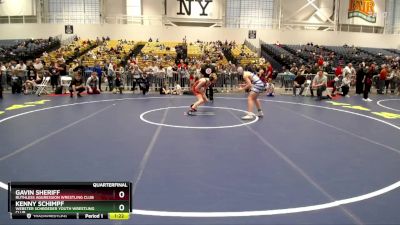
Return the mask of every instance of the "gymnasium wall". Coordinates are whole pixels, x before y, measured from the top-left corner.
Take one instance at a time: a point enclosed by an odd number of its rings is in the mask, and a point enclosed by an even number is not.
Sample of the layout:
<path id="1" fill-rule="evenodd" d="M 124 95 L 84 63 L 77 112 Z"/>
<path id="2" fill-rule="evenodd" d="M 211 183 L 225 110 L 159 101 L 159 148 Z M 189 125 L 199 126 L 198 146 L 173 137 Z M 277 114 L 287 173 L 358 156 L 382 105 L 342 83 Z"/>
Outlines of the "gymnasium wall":
<path id="1" fill-rule="evenodd" d="M 126 5 L 126 0 L 105 0 L 104 3 L 104 11 L 105 15 L 102 15 L 107 17 L 114 16 L 120 16 L 125 15 L 127 14 Z"/>
<path id="2" fill-rule="evenodd" d="M 0 4 L 0 16 L 25 16 L 36 15 L 36 10 L 35 1 L 33 0 L 7 0 Z"/>
<path id="3" fill-rule="evenodd" d="M 158 0 L 144 0 L 146 1 L 142 1 L 142 5 L 143 15 L 148 16 L 159 16 L 164 14 L 164 6 L 162 1 Z"/>
<path id="4" fill-rule="evenodd" d="M 97 24 L 93 25 L 87 24 L 74 24 L 74 33 L 83 38 L 93 38 L 104 36 L 108 36 L 113 39 L 147 40 L 151 36 L 154 41 L 157 37 L 162 41 L 179 41 L 186 36 L 188 41 L 194 41 L 198 39 L 206 41 L 223 40 L 234 40 L 238 42 L 244 41 L 247 37 L 248 33 L 248 29 L 223 28 L 179 27 L 173 27 L 139 26 L 115 24 Z M 308 42 L 312 42 L 324 45 L 341 45 L 345 44 L 366 47 L 393 48 L 400 48 L 400 39 L 398 35 L 388 35 L 361 33 L 339 32 L 307 31 L 288 31 L 264 30 L 257 30 L 257 38 L 269 43 L 274 43 L 278 41 L 283 44 L 304 44 Z M 0 39 L 33 38 L 44 38 L 57 35 L 64 34 L 64 25 L 56 24 L 5 24 L 0 26 Z M 258 46 L 258 40 L 251 40 L 251 42 Z"/>

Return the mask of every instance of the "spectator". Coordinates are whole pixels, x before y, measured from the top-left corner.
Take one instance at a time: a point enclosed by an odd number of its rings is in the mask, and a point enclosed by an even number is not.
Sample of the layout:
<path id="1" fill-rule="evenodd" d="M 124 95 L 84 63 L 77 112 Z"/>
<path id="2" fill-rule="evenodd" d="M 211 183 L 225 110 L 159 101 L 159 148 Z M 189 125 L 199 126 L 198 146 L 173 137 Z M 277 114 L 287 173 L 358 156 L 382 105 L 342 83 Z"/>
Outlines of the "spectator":
<path id="1" fill-rule="evenodd" d="M 274 97 L 275 95 L 275 90 L 273 89 L 275 89 L 274 85 L 272 81 L 272 78 L 268 78 L 267 80 L 266 87 L 266 95 L 269 97 Z"/>
<path id="2" fill-rule="evenodd" d="M 3 76 L 6 72 L 7 70 L 6 64 L 5 64 L 2 62 L 0 62 L 0 72 Z"/>
<path id="3" fill-rule="evenodd" d="M 79 72 L 81 75 L 82 77 L 84 74 L 85 68 L 82 64 L 81 61 L 76 61 L 75 67 L 73 68 L 73 72 Z"/>
<path id="4" fill-rule="evenodd" d="M 359 66 L 359 67 L 356 73 L 356 94 L 359 95 L 363 93 L 363 86 L 364 86 L 363 82 L 365 75 L 365 71 L 364 64 L 360 63 Z"/>
<path id="5" fill-rule="evenodd" d="M 397 91 L 397 95 L 400 95 L 400 67 L 397 67 L 396 70 L 394 78 L 395 84 L 396 82 Z"/>
<path id="6" fill-rule="evenodd" d="M 161 89 L 160 87 L 160 95 L 165 95 L 170 94 L 170 91 L 165 83 L 164 83 L 162 87 Z"/>
<path id="7" fill-rule="evenodd" d="M 257 71 L 258 69 L 257 75 L 264 84 L 266 84 L 268 79 L 266 77 L 264 69 L 261 67 L 257 68 L 255 68 L 254 71 Z"/>
<path id="8" fill-rule="evenodd" d="M 59 75 L 62 76 L 67 76 L 68 74 L 68 73 L 65 62 L 61 60 L 58 60 L 56 64 L 55 65 L 55 66 L 57 70 Z"/>
<path id="9" fill-rule="evenodd" d="M 182 58 L 181 60 L 180 58 L 180 61 L 178 65 L 178 69 L 187 70 L 188 66 L 187 65 Z"/>
<path id="10" fill-rule="evenodd" d="M 21 75 L 19 76 L 25 77 L 29 76 L 31 73 L 32 75 L 33 76 L 38 74 L 34 68 L 31 61 L 27 61 L 27 63 L 24 73 L 24 75 L 19 74 Z"/>
<path id="11" fill-rule="evenodd" d="M 56 56 L 56 61 L 60 64 L 61 64 L 65 63 L 65 60 L 62 54 L 61 53 Z"/>
<path id="12" fill-rule="evenodd" d="M 109 90 L 110 92 L 113 91 L 115 72 L 114 66 L 112 62 L 110 62 L 107 69 L 107 78 Z"/>
<path id="13" fill-rule="evenodd" d="M 348 95 L 351 83 L 351 81 L 350 74 L 346 74 L 346 75 L 342 80 L 341 88 L 342 90 L 342 95 L 346 97 L 351 97 Z"/>
<path id="14" fill-rule="evenodd" d="M 371 65 L 367 73 L 366 72 L 363 81 L 364 85 L 363 96 L 363 101 L 373 101 L 368 97 L 372 84 L 372 80 L 373 78 L 376 74 L 375 64 L 371 64 Z"/>
<path id="15" fill-rule="evenodd" d="M 284 67 L 281 68 L 284 69 L 283 74 L 281 77 L 281 88 L 285 87 L 285 91 L 287 91 L 289 87 L 292 83 L 291 81 L 295 78 L 295 74 L 292 73 L 288 68 Z"/>
<path id="16" fill-rule="evenodd" d="M 35 63 L 34 61 L 33 66 L 36 72 L 42 71 L 44 67 L 40 59 L 38 58 L 36 58 Z"/>
<path id="17" fill-rule="evenodd" d="M 172 94 L 181 95 L 183 94 L 182 89 L 182 87 L 177 83 L 175 83 L 174 90 L 173 89 Z"/>
<path id="18" fill-rule="evenodd" d="M 139 82 L 139 87 L 143 94 L 143 95 L 147 95 L 146 94 L 149 90 L 150 85 L 149 80 L 146 73 L 144 73 L 141 78 L 140 78 L 138 82 Z"/>
<path id="19" fill-rule="evenodd" d="M 21 93 L 23 85 L 22 78 L 17 75 L 17 71 L 16 70 L 12 70 L 14 71 L 11 71 L 10 83 L 12 90 L 12 94 L 19 93 Z"/>
<path id="20" fill-rule="evenodd" d="M 356 73 L 355 69 L 353 67 L 352 63 L 348 63 L 348 65 L 343 69 L 343 73 L 342 74 L 343 78 L 348 74 L 349 74 L 351 79 L 353 79 L 354 76 L 355 78 Z"/>
<path id="21" fill-rule="evenodd" d="M 25 72 L 26 74 L 27 67 L 25 63 L 21 60 L 20 59 L 19 64 L 16 65 L 14 69 L 18 71 L 18 76 L 23 77 L 27 76 L 26 75 Z"/>
<path id="22" fill-rule="evenodd" d="M 28 74 L 27 80 L 25 81 L 24 88 L 24 94 L 28 94 L 28 90 L 30 89 L 33 90 L 33 86 L 34 88 L 36 85 L 41 83 L 43 77 L 39 75 L 43 75 L 40 73 L 35 73 L 32 69 Z"/>
<path id="23" fill-rule="evenodd" d="M 317 95 L 318 99 L 317 100 L 327 99 L 331 98 L 330 94 L 327 94 L 327 96 L 322 96 L 322 94 L 327 88 L 327 78 L 325 74 L 324 74 L 322 70 L 319 70 L 317 74 L 314 78 L 312 84 L 312 88 L 317 89 Z"/>
<path id="24" fill-rule="evenodd" d="M 2 62 L 0 62 L 0 76 L 2 76 L 5 80 L 7 84 L 10 84 L 11 80 L 11 75 L 10 77 L 8 69 L 9 65 L 10 64 L 6 64 Z"/>
<path id="25" fill-rule="evenodd" d="M 298 67 L 297 67 L 296 63 L 293 63 L 292 68 L 291 66 L 290 72 L 295 75 L 297 75 L 298 71 Z"/>
<path id="26" fill-rule="evenodd" d="M 117 92 L 118 90 L 121 95 L 123 92 L 124 87 L 123 84 L 123 78 L 122 80 L 120 72 L 117 72 L 116 75 L 115 82 L 115 86 L 116 88 L 114 90 L 114 94 L 118 93 Z"/>
<path id="27" fill-rule="evenodd" d="M 173 70 L 172 66 L 168 66 L 166 69 L 166 74 L 167 82 L 170 84 L 172 84 L 174 79 L 173 76 L 174 71 Z"/>
<path id="28" fill-rule="evenodd" d="M 387 66 L 385 64 L 381 66 L 383 67 L 382 68 L 379 75 L 378 84 L 378 89 L 377 93 L 379 94 L 383 94 L 384 93 L 385 83 L 388 76 Z"/>
<path id="29" fill-rule="evenodd" d="M 183 87 L 184 87 L 186 82 L 188 70 L 188 66 L 187 65 L 182 58 L 181 60 L 180 58 L 180 63 L 178 65 L 178 72 L 180 81 L 180 85 Z"/>
<path id="30" fill-rule="evenodd" d="M 356 82 L 356 71 L 353 66 L 352 63 L 348 63 L 348 64 L 343 70 L 343 78 L 347 75 L 345 74 L 350 74 L 351 84 L 352 85 L 354 85 Z"/>
<path id="31" fill-rule="evenodd" d="M 97 72 L 93 71 L 91 74 L 91 75 L 86 82 L 87 93 L 90 94 L 99 94 L 101 93 L 98 87 L 99 87 L 99 80 L 97 76 Z"/>
<path id="32" fill-rule="evenodd" d="M 86 90 L 83 79 L 82 78 L 82 74 L 77 71 L 75 72 L 74 73 L 74 77 L 72 81 L 71 82 L 69 89 L 71 98 L 75 95 L 78 97 L 82 97 L 81 94 L 83 92 Z"/>
<path id="33" fill-rule="evenodd" d="M 10 66 L 11 72 L 16 71 L 17 71 L 17 66 L 18 66 L 17 62 L 13 60 L 12 62 L 11 60 L 11 65 Z M 14 75 L 18 75 L 16 72 Z"/>
<path id="34" fill-rule="evenodd" d="M 390 72 L 388 70 L 388 75 L 385 81 L 385 93 L 388 94 L 389 92 L 389 85 L 391 90 L 392 88 L 392 93 L 394 92 L 393 83 L 394 78 L 396 69 L 394 68 L 392 68 Z"/>
<path id="35" fill-rule="evenodd" d="M 56 63 L 52 61 L 50 64 L 50 67 L 48 69 L 50 76 L 50 80 L 53 92 L 58 87 L 59 83 L 60 73 L 55 64 Z"/>
<path id="36" fill-rule="evenodd" d="M 189 87 L 193 87 L 191 86 L 195 83 L 194 82 L 196 75 L 196 65 L 194 63 L 190 63 L 188 67 L 189 83 Z"/>
<path id="37" fill-rule="evenodd" d="M 212 74 L 216 73 L 216 69 L 214 65 L 211 64 L 211 62 L 210 58 L 206 58 L 205 63 L 201 68 L 201 73 L 205 78 L 209 78 L 211 75 Z M 213 101 L 213 85 L 210 85 L 208 89 L 207 91 L 206 89 L 206 97 L 211 101 Z"/>
<path id="38" fill-rule="evenodd" d="M 301 97 L 302 95 L 302 94 L 305 88 L 306 77 L 301 73 L 300 73 L 295 77 L 293 87 L 293 96 L 297 96 L 296 95 L 297 88 L 301 88 L 299 94 Z"/>
<path id="39" fill-rule="evenodd" d="M 100 65 L 97 61 L 95 65 L 92 69 L 93 72 L 96 72 L 99 85 L 98 86 L 100 92 L 102 92 L 101 83 L 102 85 L 102 70 Z"/>
<path id="40" fill-rule="evenodd" d="M 143 74 L 138 65 L 134 65 L 132 68 L 131 73 L 133 78 L 132 81 L 132 90 L 134 93 L 136 85 L 139 81 L 139 80 L 142 76 L 142 74 Z"/>
<path id="41" fill-rule="evenodd" d="M 259 62 L 261 66 L 265 64 L 266 62 L 265 58 L 263 57 L 262 56 L 259 60 Z M 229 61 L 229 64 L 231 64 L 231 61 Z"/>
<path id="42" fill-rule="evenodd" d="M 324 59 L 322 55 L 320 55 L 317 61 L 317 63 L 320 68 L 324 66 Z"/>
<path id="43" fill-rule="evenodd" d="M 301 65 L 300 70 L 299 68 L 298 74 L 304 75 L 306 73 L 306 69 L 304 65 Z"/>
<path id="44" fill-rule="evenodd" d="M 121 63 L 118 69 L 118 72 L 120 73 L 120 77 L 123 73 L 124 75 L 125 69 L 122 63 Z"/>

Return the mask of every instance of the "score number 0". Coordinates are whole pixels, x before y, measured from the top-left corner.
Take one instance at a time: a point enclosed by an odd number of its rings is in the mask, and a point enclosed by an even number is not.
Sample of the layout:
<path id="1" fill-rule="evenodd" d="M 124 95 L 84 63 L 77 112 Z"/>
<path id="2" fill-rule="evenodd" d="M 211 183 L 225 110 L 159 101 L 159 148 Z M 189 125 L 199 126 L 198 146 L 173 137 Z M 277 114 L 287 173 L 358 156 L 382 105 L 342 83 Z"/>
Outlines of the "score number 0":
<path id="1" fill-rule="evenodd" d="M 119 196 L 121 199 L 125 197 L 125 195 L 124 191 L 120 191 L 119 194 Z M 124 207 L 125 208 L 123 204 L 121 204 L 120 206 L 119 204 L 119 209 L 120 211 L 124 211 Z"/>
<path id="2" fill-rule="evenodd" d="M 128 213 L 109 213 L 109 219 L 114 220 L 126 220 L 130 218 L 130 214 Z M 122 199 L 125 197 L 125 193 L 124 191 L 120 191 L 118 194 L 118 196 L 121 200 Z M 120 211 L 124 211 L 125 207 L 123 204 L 120 204 L 118 208 Z"/>

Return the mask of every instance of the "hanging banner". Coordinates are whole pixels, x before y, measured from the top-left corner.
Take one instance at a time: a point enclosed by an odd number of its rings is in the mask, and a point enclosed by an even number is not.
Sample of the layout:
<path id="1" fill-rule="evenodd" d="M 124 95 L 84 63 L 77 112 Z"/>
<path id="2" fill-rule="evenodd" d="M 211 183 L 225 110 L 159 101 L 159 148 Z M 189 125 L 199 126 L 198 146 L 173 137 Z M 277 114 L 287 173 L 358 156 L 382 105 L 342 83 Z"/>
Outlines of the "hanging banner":
<path id="1" fill-rule="evenodd" d="M 256 39 L 257 35 L 257 31 L 255 30 L 249 30 L 248 35 L 248 39 Z"/>
<path id="2" fill-rule="evenodd" d="M 73 25 L 65 25 L 65 34 L 74 34 L 74 32 Z"/>
<path id="3" fill-rule="evenodd" d="M 383 27 L 384 25 L 385 0 L 340 0 L 340 14 L 339 23 L 342 24 L 361 25 L 374 26 L 378 26 Z"/>
<path id="4" fill-rule="evenodd" d="M 223 0 L 166 0 L 166 6 L 167 16 L 171 18 L 177 18 L 198 19 L 222 19 L 223 10 L 222 4 Z"/>

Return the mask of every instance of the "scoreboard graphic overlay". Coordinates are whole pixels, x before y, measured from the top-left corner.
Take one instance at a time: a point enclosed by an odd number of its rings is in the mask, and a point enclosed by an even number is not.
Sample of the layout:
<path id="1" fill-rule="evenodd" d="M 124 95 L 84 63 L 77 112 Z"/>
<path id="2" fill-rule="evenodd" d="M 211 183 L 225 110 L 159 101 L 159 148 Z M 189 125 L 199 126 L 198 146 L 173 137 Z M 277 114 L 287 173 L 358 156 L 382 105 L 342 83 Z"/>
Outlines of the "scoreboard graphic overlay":
<path id="1" fill-rule="evenodd" d="M 109 219 L 116 220 L 129 218 L 132 207 L 132 184 L 128 182 L 37 182 L 9 182 L 9 203 L 8 210 L 12 219 Z"/>

